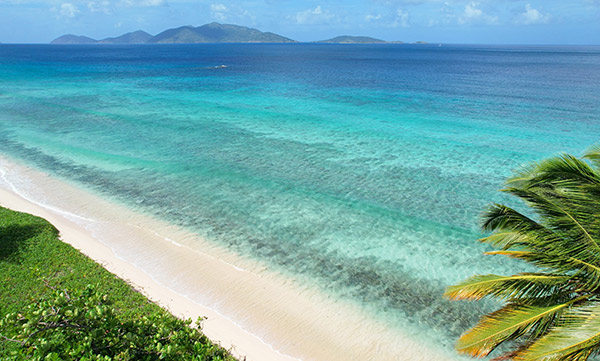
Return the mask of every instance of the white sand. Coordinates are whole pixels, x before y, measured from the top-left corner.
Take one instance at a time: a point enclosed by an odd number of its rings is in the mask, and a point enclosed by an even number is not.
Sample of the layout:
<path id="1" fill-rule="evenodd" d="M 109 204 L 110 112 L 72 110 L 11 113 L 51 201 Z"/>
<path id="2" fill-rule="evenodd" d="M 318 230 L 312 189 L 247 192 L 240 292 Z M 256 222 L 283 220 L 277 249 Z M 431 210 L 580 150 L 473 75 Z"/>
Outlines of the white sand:
<path id="1" fill-rule="evenodd" d="M 304 360 L 342 361 L 355 360 L 445 360 L 456 357 L 418 342 L 369 318 L 352 304 L 332 299 L 300 283 L 267 270 L 260 265 L 218 247 L 188 232 L 145 215 L 139 214 L 35 170 L 22 166 L 7 158 L 0 156 L 0 204 L 5 207 L 33 214 L 47 219 L 59 230 L 62 239 L 131 284 L 151 299 L 178 316 L 195 319 L 204 315 L 203 329 L 207 336 L 249 361 Z"/>

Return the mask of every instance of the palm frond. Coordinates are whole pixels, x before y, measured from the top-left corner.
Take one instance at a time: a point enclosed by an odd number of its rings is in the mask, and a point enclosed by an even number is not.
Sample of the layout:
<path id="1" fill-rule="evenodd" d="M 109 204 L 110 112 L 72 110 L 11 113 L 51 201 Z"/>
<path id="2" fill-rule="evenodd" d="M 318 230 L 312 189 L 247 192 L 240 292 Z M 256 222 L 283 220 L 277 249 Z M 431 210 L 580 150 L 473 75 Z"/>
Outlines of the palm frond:
<path id="1" fill-rule="evenodd" d="M 550 227 L 555 230 L 567 233 L 572 241 L 584 241 L 593 252 L 594 257 L 599 265 L 600 263 L 600 240 L 596 238 L 597 217 L 593 217 L 589 212 L 582 212 L 577 209 L 563 207 L 560 203 L 545 195 L 528 189 L 512 188 L 508 188 L 504 190 L 522 199 L 539 213 Z"/>
<path id="2" fill-rule="evenodd" d="M 573 307 L 562 314 L 557 323 L 549 333 L 530 345 L 531 346 L 517 353 L 514 359 L 516 361 L 556 361 L 587 360 L 590 354 L 600 346 L 600 303 L 596 302 L 591 302 L 577 307 Z"/>
<path id="3" fill-rule="evenodd" d="M 486 211 L 484 226 L 488 230 L 492 230 L 496 232 L 479 240 L 496 248 L 507 250 L 515 249 L 539 253 L 562 259 L 572 257 L 595 266 L 600 265 L 599 254 L 590 250 L 589 239 L 581 239 L 586 236 L 584 232 L 573 233 L 566 236 L 564 233 L 554 231 L 509 207 L 498 205 L 493 205 Z M 569 270 L 565 268 L 560 269 L 564 272 Z"/>
<path id="4" fill-rule="evenodd" d="M 519 188 L 528 188 L 540 186 L 545 187 L 551 186 L 566 187 L 577 187 L 593 185 L 600 185 L 600 175 L 584 161 L 568 154 L 562 154 L 537 163 L 531 167 L 512 178 L 507 181 L 508 186 Z"/>
<path id="5" fill-rule="evenodd" d="M 550 275 L 542 273 L 522 273 L 513 276 L 489 275 L 476 275 L 456 285 L 447 288 L 444 296 L 451 299 L 458 300 L 464 299 L 477 300 L 487 296 L 493 296 L 498 298 L 513 299 L 517 299 L 523 297 L 542 297 L 560 291 L 560 287 L 571 278 L 565 275 Z"/>
<path id="6" fill-rule="evenodd" d="M 516 230 L 497 232 L 477 240 L 481 242 L 489 244 L 494 247 L 504 250 L 508 250 L 513 249 L 535 251 L 542 253 L 547 252 L 551 249 L 562 249 L 561 244 L 563 240 L 552 232 L 520 230 Z M 570 245 L 563 250 L 567 251 L 572 251 L 572 245 Z"/>
<path id="7" fill-rule="evenodd" d="M 525 232 L 545 230 L 545 227 L 532 219 L 509 207 L 499 204 L 493 204 L 484 212 L 483 217 L 482 229 L 485 231 L 502 231 L 506 230 L 513 231 L 521 231 Z"/>
<path id="8" fill-rule="evenodd" d="M 519 198 L 533 211 L 528 216 L 504 205 L 494 204 L 483 215 L 483 230 L 493 233 L 479 240 L 501 250 L 485 253 L 492 255 L 502 255 L 526 261 L 540 268 L 543 273 L 523 273 L 511 276 L 489 275 L 474 276 L 457 285 L 448 287 L 445 293 L 446 298 L 476 300 L 488 296 L 505 300 L 509 303 L 499 310 L 483 317 L 476 326 L 462 335 L 457 344 L 459 352 L 483 358 L 504 341 L 520 339 L 513 350 L 499 358 L 520 361 L 585 361 L 593 354 L 600 352 L 600 144 L 588 149 L 583 159 L 566 154 L 561 154 L 523 168 L 507 182 L 507 187 L 503 191 Z"/>
<path id="9" fill-rule="evenodd" d="M 468 354 L 475 357 L 483 357 L 487 355 L 503 342 L 517 338 L 536 327 L 536 325 L 551 323 L 555 318 L 559 314 L 572 303 L 572 301 L 545 307 L 536 307 L 513 304 L 508 304 L 501 309 L 483 317 L 475 327 L 463 334 L 457 342 L 456 349 L 461 353 Z"/>
<path id="10" fill-rule="evenodd" d="M 515 231 L 505 231 L 501 232 L 497 232 L 477 240 L 481 242 L 489 244 L 495 248 L 506 250 L 513 248 L 518 248 L 535 249 L 537 245 L 537 237 L 536 233 Z"/>
<path id="11" fill-rule="evenodd" d="M 583 157 L 583 158 L 588 159 L 591 161 L 594 166 L 598 169 L 600 169 L 600 144 L 597 144 L 587 149 Z"/>
<path id="12" fill-rule="evenodd" d="M 484 253 L 487 255 L 502 255 L 526 261 L 540 267 L 549 269 L 553 272 L 575 275 L 580 279 L 584 289 L 590 292 L 593 292 L 600 288 L 600 267 L 577 258 L 566 255 L 554 253 L 550 250 L 542 253 L 538 252 L 502 250 L 503 251 L 492 251 Z"/>

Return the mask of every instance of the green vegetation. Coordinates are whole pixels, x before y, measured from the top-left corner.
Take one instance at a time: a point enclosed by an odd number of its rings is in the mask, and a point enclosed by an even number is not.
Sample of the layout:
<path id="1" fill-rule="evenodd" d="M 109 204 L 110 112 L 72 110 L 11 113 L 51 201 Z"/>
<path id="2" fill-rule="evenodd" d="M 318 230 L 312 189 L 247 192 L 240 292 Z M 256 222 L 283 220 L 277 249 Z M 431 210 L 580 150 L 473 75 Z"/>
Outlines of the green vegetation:
<path id="1" fill-rule="evenodd" d="M 540 268 L 540 272 L 519 274 L 511 276 L 493 275 L 475 276 L 447 289 L 446 296 L 452 299 L 478 300 L 488 295 L 507 302 L 502 308 L 483 317 L 476 326 L 461 336 L 456 346 L 459 352 L 479 357 L 486 356 L 499 345 L 513 339 L 515 348 L 500 359 L 527 360 L 585 360 L 600 350 L 600 146 L 588 150 L 582 160 L 567 154 L 556 156 L 529 167 L 510 179 L 503 191 L 518 197 L 530 207 L 532 215 L 528 216 L 504 205 L 495 204 L 485 213 L 483 229 L 494 233 L 480 240 L 501 250 L 487 253 L 508 256 L 529 262 Z"/>
<path id="2" fill-rule="evenodd" d="M 108 38 L 97 40 L 84 36 L 78 36 L 71 34 L 61 36 L 53 40 L 50 44 L 131 44 L 154 43 L 294 43 L 294 40 L 269 32 L 263 32 L 256 29 L 230 24 L 222 24 L 214 22 L 197 27 L 189 26 L 184 26 L 176 28 L 168 29 L 154 36 L 140 30 L 124 34 L 118 37 Z"/>
<path id="3" fill-rule="evenodd" d="M 270 32 L 263 32 L 256 29 L 230 24 L 222 24 L 214 22 L 212 23 L 203 25 L 198 27 L 186 26 L 166 30 L 149 39 L 146 43 L 249 43 L 291 43 L 296 41 Z"/>
<path id="4" fill-rule="evenodd" d="M 362 36 L 354 36 L 345 35 L 336 37 L 326 40 L 318 41 L 318 43 L 330 43 L 351 44 L 369 44 L 386 43 L 386 41 L 370 37 Z"/>
<path id="5" fill-rule="evenodd" d="M 211 343 L 199 330 L 189 327 L 191 321 L 179 320 L 134 290 L 129 285 L 71 247 L 59 240 L 57 230 L 44 219 L 0 208 L 0 360 L 105 360 L 235 360 L 227 351 Z"/>

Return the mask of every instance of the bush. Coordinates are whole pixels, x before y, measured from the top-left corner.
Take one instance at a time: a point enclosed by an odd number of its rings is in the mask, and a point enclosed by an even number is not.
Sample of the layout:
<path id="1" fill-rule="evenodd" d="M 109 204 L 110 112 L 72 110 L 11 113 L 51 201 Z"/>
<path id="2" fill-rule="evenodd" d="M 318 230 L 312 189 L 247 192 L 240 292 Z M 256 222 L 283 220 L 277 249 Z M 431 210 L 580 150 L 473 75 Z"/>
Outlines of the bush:
<path id="1" fill-rule="evenodd" d="M 19 346 L 11 352 L 10 358 L 14 360 L 24 359 L 35 360 L 218 360 L 230 359 L 226 351 L 219 347 L 209 344 L 207 339 L 199 330 L 190 327 L 191 320 L 184 321 L 158 312 L 136 319 L 123 320 L 119 316 L 108 296 L 100 292 L 93 285 L 88 285 L 84 290 L 71 292 L 55 289 L 47 296 L 28 305 L 22 312 L 8 314 L 0 321 L 1 343 L 13 343 Z"/>

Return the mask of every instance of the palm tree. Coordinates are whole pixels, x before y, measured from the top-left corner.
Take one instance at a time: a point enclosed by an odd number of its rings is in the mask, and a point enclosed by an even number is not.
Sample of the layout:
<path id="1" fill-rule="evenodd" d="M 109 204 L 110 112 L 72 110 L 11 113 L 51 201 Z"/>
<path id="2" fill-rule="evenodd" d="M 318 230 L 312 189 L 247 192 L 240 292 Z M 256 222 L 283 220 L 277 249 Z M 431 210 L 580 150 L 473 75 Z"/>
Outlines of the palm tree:
<path id="1" fill-rule="evenodd" d="M 590 355 L 600 351 L 600 146 L 595 146 L 586 152 L 583 158 L 562 154 L 532 165 L 507 181 L 504 191 L 521 199 L 533 212 L 528 216 L 504 205 L 494 203 L 484 215 L 483 230 L 492 234 L 480 240 L 500 250 L 486 253 L 512 257 L 530 262 L 539 268 L 539 272 L 518 274 L 510 276 L 494 275 L 477 275 L 447 289 L 444 296 L 456 300 L 478 300 L 489 295 L 506 302 L 502 308 L 483 317 L 476 326 L 462 335 L 455 346 L 459 352 L 477 357 L 484 357 L 505 341 L 515 340 L 513 350 L 497 359 L 556 361 L 563 360 L 576 361 L 587 360 Z"/>

